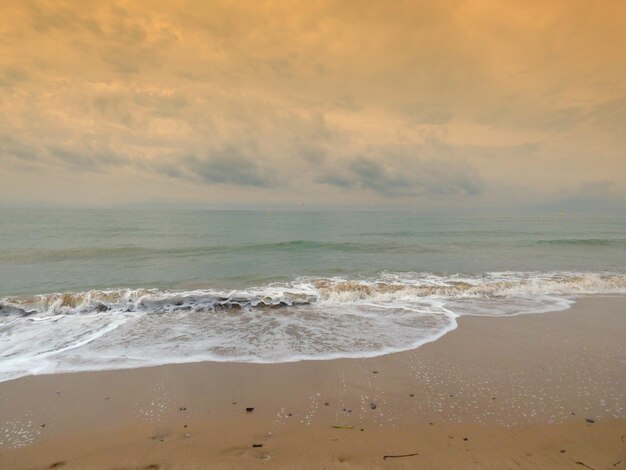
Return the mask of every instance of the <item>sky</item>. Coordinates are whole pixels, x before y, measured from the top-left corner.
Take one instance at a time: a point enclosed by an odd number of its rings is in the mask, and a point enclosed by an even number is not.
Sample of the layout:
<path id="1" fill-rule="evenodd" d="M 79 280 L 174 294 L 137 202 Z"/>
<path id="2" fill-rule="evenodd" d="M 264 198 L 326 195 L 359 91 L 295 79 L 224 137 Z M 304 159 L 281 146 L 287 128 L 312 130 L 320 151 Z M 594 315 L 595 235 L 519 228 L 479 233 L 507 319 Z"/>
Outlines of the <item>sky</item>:
<path id="1" fill-rule="evenodd" d="M 626 207 L 626 3 L 622 0 L 443 0 L 439 1 L 295 0 L 60 1 L 18 0 L 0 2 L 0 204 L 125 205 L 349 205 L 429 208 L 511 206 Z"/>

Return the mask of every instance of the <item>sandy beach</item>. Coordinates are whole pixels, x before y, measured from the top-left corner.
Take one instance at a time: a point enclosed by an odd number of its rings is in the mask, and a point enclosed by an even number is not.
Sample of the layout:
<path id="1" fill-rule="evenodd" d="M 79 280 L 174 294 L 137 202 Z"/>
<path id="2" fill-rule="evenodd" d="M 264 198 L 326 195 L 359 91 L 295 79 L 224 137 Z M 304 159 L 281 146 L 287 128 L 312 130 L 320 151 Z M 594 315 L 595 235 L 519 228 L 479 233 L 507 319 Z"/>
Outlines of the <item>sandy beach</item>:
<path id="1" fill-rule="evenodd" d="M 626 469 L 626 297 L 584 297 L 567 311 L 504 318 L 462 317 L 456 330 L 416 350 L 376 358 L 272 364 L 197 363 L 126 370 L 33 376 L 0 383 L 0 468 L 101 468 L 105 469 L 230 468 L 560 468 Z"/>

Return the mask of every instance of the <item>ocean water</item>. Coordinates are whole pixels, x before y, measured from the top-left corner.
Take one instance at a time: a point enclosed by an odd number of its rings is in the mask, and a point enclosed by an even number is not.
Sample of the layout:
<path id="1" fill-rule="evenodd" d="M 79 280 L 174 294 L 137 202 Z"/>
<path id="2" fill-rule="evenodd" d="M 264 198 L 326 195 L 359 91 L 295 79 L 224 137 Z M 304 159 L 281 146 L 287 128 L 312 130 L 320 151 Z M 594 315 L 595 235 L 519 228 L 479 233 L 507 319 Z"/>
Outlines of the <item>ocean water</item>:
<path id="1" fill-rule="evenodd" d="M 565 310 L 581 295 L 626 294 L 626 214 L 604 213 L 474 214 L 385 211 L 265 211 L 0 209 L 0 381 L 31 374 L 133 367 L 206 360 L 267 363 L 345 357 L 365 357 L 411 349 L 438 338 L 457 326 L 456 318 L 463 315 L 515 315 Z"/>

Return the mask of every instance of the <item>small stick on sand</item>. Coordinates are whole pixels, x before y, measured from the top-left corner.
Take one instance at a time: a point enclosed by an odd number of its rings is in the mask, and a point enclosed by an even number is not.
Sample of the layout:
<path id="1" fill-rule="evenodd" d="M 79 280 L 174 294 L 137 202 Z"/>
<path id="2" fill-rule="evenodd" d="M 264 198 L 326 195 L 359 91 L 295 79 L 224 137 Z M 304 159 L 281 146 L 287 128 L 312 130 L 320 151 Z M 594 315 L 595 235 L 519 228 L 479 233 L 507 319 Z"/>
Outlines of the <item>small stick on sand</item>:
<path id="1" fill-rule="evenodd" d="M 588 465 L 581 461 L 577 461 L 576 464 L 579 465 L 583 466 L 591 470 L 595 470 L 594 468 Z"/>
<path id="2" fill-rule="evenodd" d="M 418 455 L 417 451 L 416 453 L 399 455 L 387 455 L 383 456 L 383 460 L 385 460 L 391 458 L 399 458 L 410 457 Z"/>

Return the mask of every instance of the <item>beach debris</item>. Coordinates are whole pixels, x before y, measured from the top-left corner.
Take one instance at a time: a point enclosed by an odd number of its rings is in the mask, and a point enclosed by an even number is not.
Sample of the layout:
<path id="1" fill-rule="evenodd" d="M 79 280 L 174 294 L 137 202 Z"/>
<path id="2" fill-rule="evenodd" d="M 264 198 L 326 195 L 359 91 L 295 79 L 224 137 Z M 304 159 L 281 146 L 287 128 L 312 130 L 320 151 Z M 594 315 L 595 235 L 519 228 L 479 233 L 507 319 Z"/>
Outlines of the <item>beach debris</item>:
<path id="1" fill-rule="evenodd" d="M 564 453 L 567 451 L 565 449 L 561 449 L 560 452 L 560 453 Z"/>
<path id="2" fill-rule="evenodd" d="M 595 422 L 595 420 L 591 418 L 586 418 L 585 421 L 590 424 L 596 423 Z"/>
<path id="3" fill-rule="evenodd" d="M 179 407 L 179 411 L 185 411 L 188 409 L 185 407 Z"/>
<path id="4" fill-rule="evenodd" d="M 45 423 L 40 425 L 42 426 L 41 427 L 43 428 L 47 425 Z"/>
<path id="5" fill-rule="evenodd" d="M 49 469 L 53 469 L 62 467 L 66 465 L 66 462 L 64 461 L 58 461 L 56 462 L 55 462 L 48 467 Z"/>
<path id="6" fill-rule="evenodd" d="M 371 403 L 370 404 L 370 408 L 373 410 L 377 408 L 377 405 L 373 402 Z"/>
<path id="7" fill-rule="evenodd" d="M 583 466 L 591 470 L 595 470 L 594 468 L 588 465 L 581 461 L 577 461 L 575 462 L 578 466 L 579 465 Z"/>
<path id="8" fill-rule="evenodd" d="M 259 448 L 263 447 L 263 444 L 253 444 L 252 447 L 255 448 Z"/>
<path id="9" fill-rule="evenodd" d="M 348 425 L 333 425 L 332 428 L 336 429 L 340 429 L 349 430 L 354 428 L 354 426 Z"/>
<path id="10" fill-rule="evenodd" d="M 374 374 L 378 374 L 380 372 L 377 371 L 373 371 Z"/>
<path id="11" fill-rule="evenodd" d="M 387 455 L 383 456 L 383 460 L 385 460 L 393 458 L 402 458 L 416 456 L 418 455 L 417 451 L 416 453 L 407 454 L 393 455 Z"/>
<path id="12" fill-rule="evenodd" d="M 413 397 L 416 395 L 412 393 L 408 395 L 410 396 L 408 397 Z"/>
<path id="13" fill-rule="evenodd" d="M 253 407 L 246 407 L 246 412 L 250 413 L 250 412 L 254 411 L 255 408 Z"/>
<path id="14" fill-rule="evenodd" d="M 325 406 L 329 406 L 329 402 L 325 402 L 324 405 Z"/>
<path id="15" fill-rule="evenodd" d="M 159 440 L 160 442 L 164 442 L 165 438 L 170 434 L 168 433 L 158 433 L 150 437 L 151 440 Z"/>

